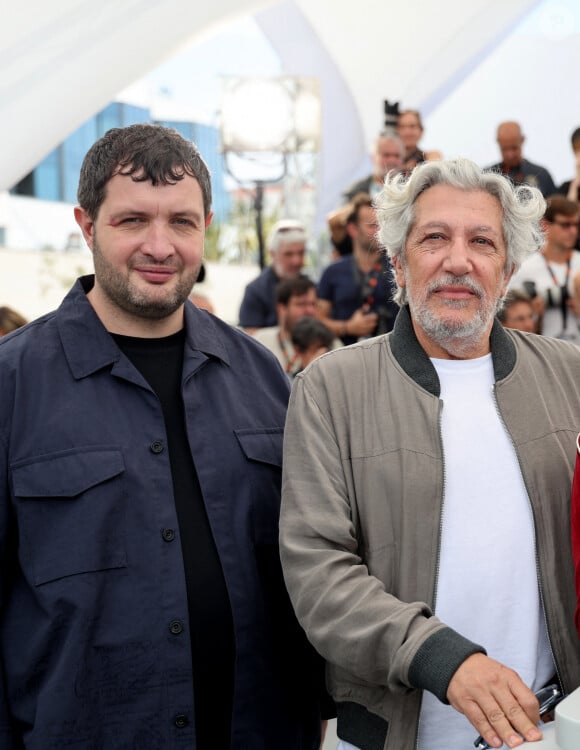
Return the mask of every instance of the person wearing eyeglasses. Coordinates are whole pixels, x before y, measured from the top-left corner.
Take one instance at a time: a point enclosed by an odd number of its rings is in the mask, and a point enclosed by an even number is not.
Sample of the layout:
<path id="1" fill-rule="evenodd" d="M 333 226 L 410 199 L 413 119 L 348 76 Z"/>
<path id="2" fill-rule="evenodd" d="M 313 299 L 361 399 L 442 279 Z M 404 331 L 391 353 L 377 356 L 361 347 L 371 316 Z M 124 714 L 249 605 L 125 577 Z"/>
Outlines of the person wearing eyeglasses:
<path id="1" fill-rule="evenodd" d="M 543 335 L 568 340 L 580 345 L 580 252 L 574 249 L 578 238 L 579 224 L 579 211 L 577 203 L 559 195 L 553 195 L 548 200 L 542 223 L 545 236 L 545 244 L 540 252 L 534 254 L 525 261 L 512 279 L 510 288 L 525 291 L 531 296 L 536 313 L 541 319 L 541 330 Z"/>

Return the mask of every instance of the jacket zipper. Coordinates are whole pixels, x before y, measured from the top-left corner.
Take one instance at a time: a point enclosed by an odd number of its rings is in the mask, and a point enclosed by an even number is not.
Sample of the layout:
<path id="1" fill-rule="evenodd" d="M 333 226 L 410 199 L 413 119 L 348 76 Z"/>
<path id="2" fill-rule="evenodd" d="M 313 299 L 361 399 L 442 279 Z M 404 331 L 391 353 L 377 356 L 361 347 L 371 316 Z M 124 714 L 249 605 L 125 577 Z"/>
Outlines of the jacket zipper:
<path id="1" fill-rule="evenodd" d="M 434 615 L 436 605 L 438 581 L 440 570 L 440 561 L 441 543 L 443 528 L 444 506 L 446 477 L 444 448 L 442 432 L 442 419 L 443 401 L 439 398 L 438 413 L 438 431 L 441 453 L 442 475 L 441 508 L 439 522 L 439 529 L 437 551 L 435 565 L 435 573 L 432 596 L 432 604 L 431 608 Z M 423 694 L 421 694 L 419 706 L 419 715 L 415 738 L 415 750 L 419 750 L 418 741 Z"/>
<path id="2" fill-rule="evenodd" d="M 564 693 L 564 686 L 558 662 L 554 651 L 553 644 L 548 618 L 546 612 L 543 590 L 543 581 L 537 545 L 537 523 L 529 489 L 521 464 L 520 458 L 518 452 L 511 435 L 506 425 L 500 410 L 497 398 L 496 384 L 494 384 L 492 392 L 495 406 L 499 419 L 512 446 L 517 459 L 518 465 L 528 498 L 528 502 L 532 517 L 534 532 L 534 544 L 536 571 L 540 603 L 542 610 L 543 618 L 546 629 L 550 651 L 555 668 L 558 682 L 562 693 Z"/>

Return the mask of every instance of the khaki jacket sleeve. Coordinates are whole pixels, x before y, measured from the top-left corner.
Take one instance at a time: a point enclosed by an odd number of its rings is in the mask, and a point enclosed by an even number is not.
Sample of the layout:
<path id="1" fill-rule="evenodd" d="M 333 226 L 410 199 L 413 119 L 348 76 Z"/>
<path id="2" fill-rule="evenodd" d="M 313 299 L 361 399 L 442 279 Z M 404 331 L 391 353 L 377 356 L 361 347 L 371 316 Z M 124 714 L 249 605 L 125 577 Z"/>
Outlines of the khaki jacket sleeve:
<path id="1" fill-rule="evenodd" d="M 357 683 L 385 686 L 392 691 L 404 691 L 413 686 L 429 689 L 444 701 L 449 675 L 441 672 L 441 662 L 454 670 L 471 653 L 482 650 L 441 623 L 423 602 L 406 603 L 389 594 L 382 582 L 370 574 L 360 554 L 351 496 L 354 492 L 348 455 L 342 455 L 337 437 L 336 417 L 323 381 L 317 377 L 316 362 L 304 375 L 298 376 L 294 384 L 286 423 L 280 532 L 281 554 L 286 583 L 298 618 L 314 646 L 327 661 L 349 673 Z M 434 646 L 438 651 L 443 645 L 444 651 L 436 660 L 436 674 L 432 672 Z M 384 487 L 385 502 L 389 501 L 389 487 Z M 357 497 L 359 507 L 366 498 Z"/>

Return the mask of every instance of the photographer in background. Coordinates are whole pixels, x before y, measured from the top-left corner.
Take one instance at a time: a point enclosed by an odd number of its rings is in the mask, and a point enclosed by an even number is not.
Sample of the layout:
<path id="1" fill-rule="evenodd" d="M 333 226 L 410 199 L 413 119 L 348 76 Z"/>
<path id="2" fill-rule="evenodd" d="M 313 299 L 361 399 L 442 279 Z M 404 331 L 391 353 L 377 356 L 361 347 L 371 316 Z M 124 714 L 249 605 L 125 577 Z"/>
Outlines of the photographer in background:
<path id="1" fill-rule="evenodd" d="M 579 224 L 579 213 L 578 204 L 559 195 L 553 195 L 548 200 L 542 223 L 546 241 L 541 251 L 530 256 L 511 280 L 510 289 L 522 290 L 531 296 L 535 312 L 541 319 L 541 331 L 543 335 L 568 340 L 580 345 L 580 252 L 574 249 L 578 238 Z"/>
<path id="2" fill-rule="evenodd" d="M 369 195 L 361 194 L 353 201 L 353 209 L 347 220 L 347 231 L 354 245 L 352 254 L 332 263 L 323 271 L 318 287 L 318 317 L 346 346 L 362 338 L 366 338 L 388 332 L 392 329 L 399 308 L 392 300 L 394 284 L 390 263 L 385 253 L 380 250 L 376 236 L 378 226 L 375 209 Z"/>
<path id="3" fill-rule="evenodd" d="M 404 146 L 398 136 L 388 131 L 382 131 L 376 139 L 371 157 L 373 165 L 373 173 L 351 185 L 344 193 L 345 200 L 350 201 L 359 193 L 365 193 L 374 197 L 380 192 L 383 186 L 385 176 L 390 172 L 400 172 L 403 165 Z"/>
<path id="4" fill-rule="evenodd" d="M 399 102 L 391 103 L 385 99 L 384 104 L 384 125 L 374 143 L 371 154 L 373 173 L 354 183 L 343 192 L 346 202 L 350 202 L 360 193 L 369 194 L 373 199 L 381 191 L 385 177 L 391 171 L 398 172 L 402 170 L 405 146 L 396 133 L 396 128 L 399 112 Z"/>
<path id="5" fill-rule="evenodd" d="M 441 159 L 443 155 L 438 151 L 425 151 L 420 147 L 419 142 L 423 136 L 424 128 L 419 110 L 407 109 L 398 113 L 396 128 L 398 136 L 404 144 L 405 150 L 403 169 L 406 174 L 410 173 L 414 167 L 423 162 Z"/>

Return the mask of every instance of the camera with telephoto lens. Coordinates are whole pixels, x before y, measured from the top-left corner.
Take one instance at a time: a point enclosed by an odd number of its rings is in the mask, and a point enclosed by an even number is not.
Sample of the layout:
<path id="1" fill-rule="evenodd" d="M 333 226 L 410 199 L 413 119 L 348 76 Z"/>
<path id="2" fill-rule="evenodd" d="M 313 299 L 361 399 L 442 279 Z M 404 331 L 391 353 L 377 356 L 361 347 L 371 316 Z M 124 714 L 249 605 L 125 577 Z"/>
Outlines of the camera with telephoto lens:
<path id="1" fill-rule="evenodd" d="M 392 131 L 396 128 L 399 114 L 399 102 L 394 102 L 392 103 L 388 100 L 384 100 L 384 129 L 388 131 Z"/>

